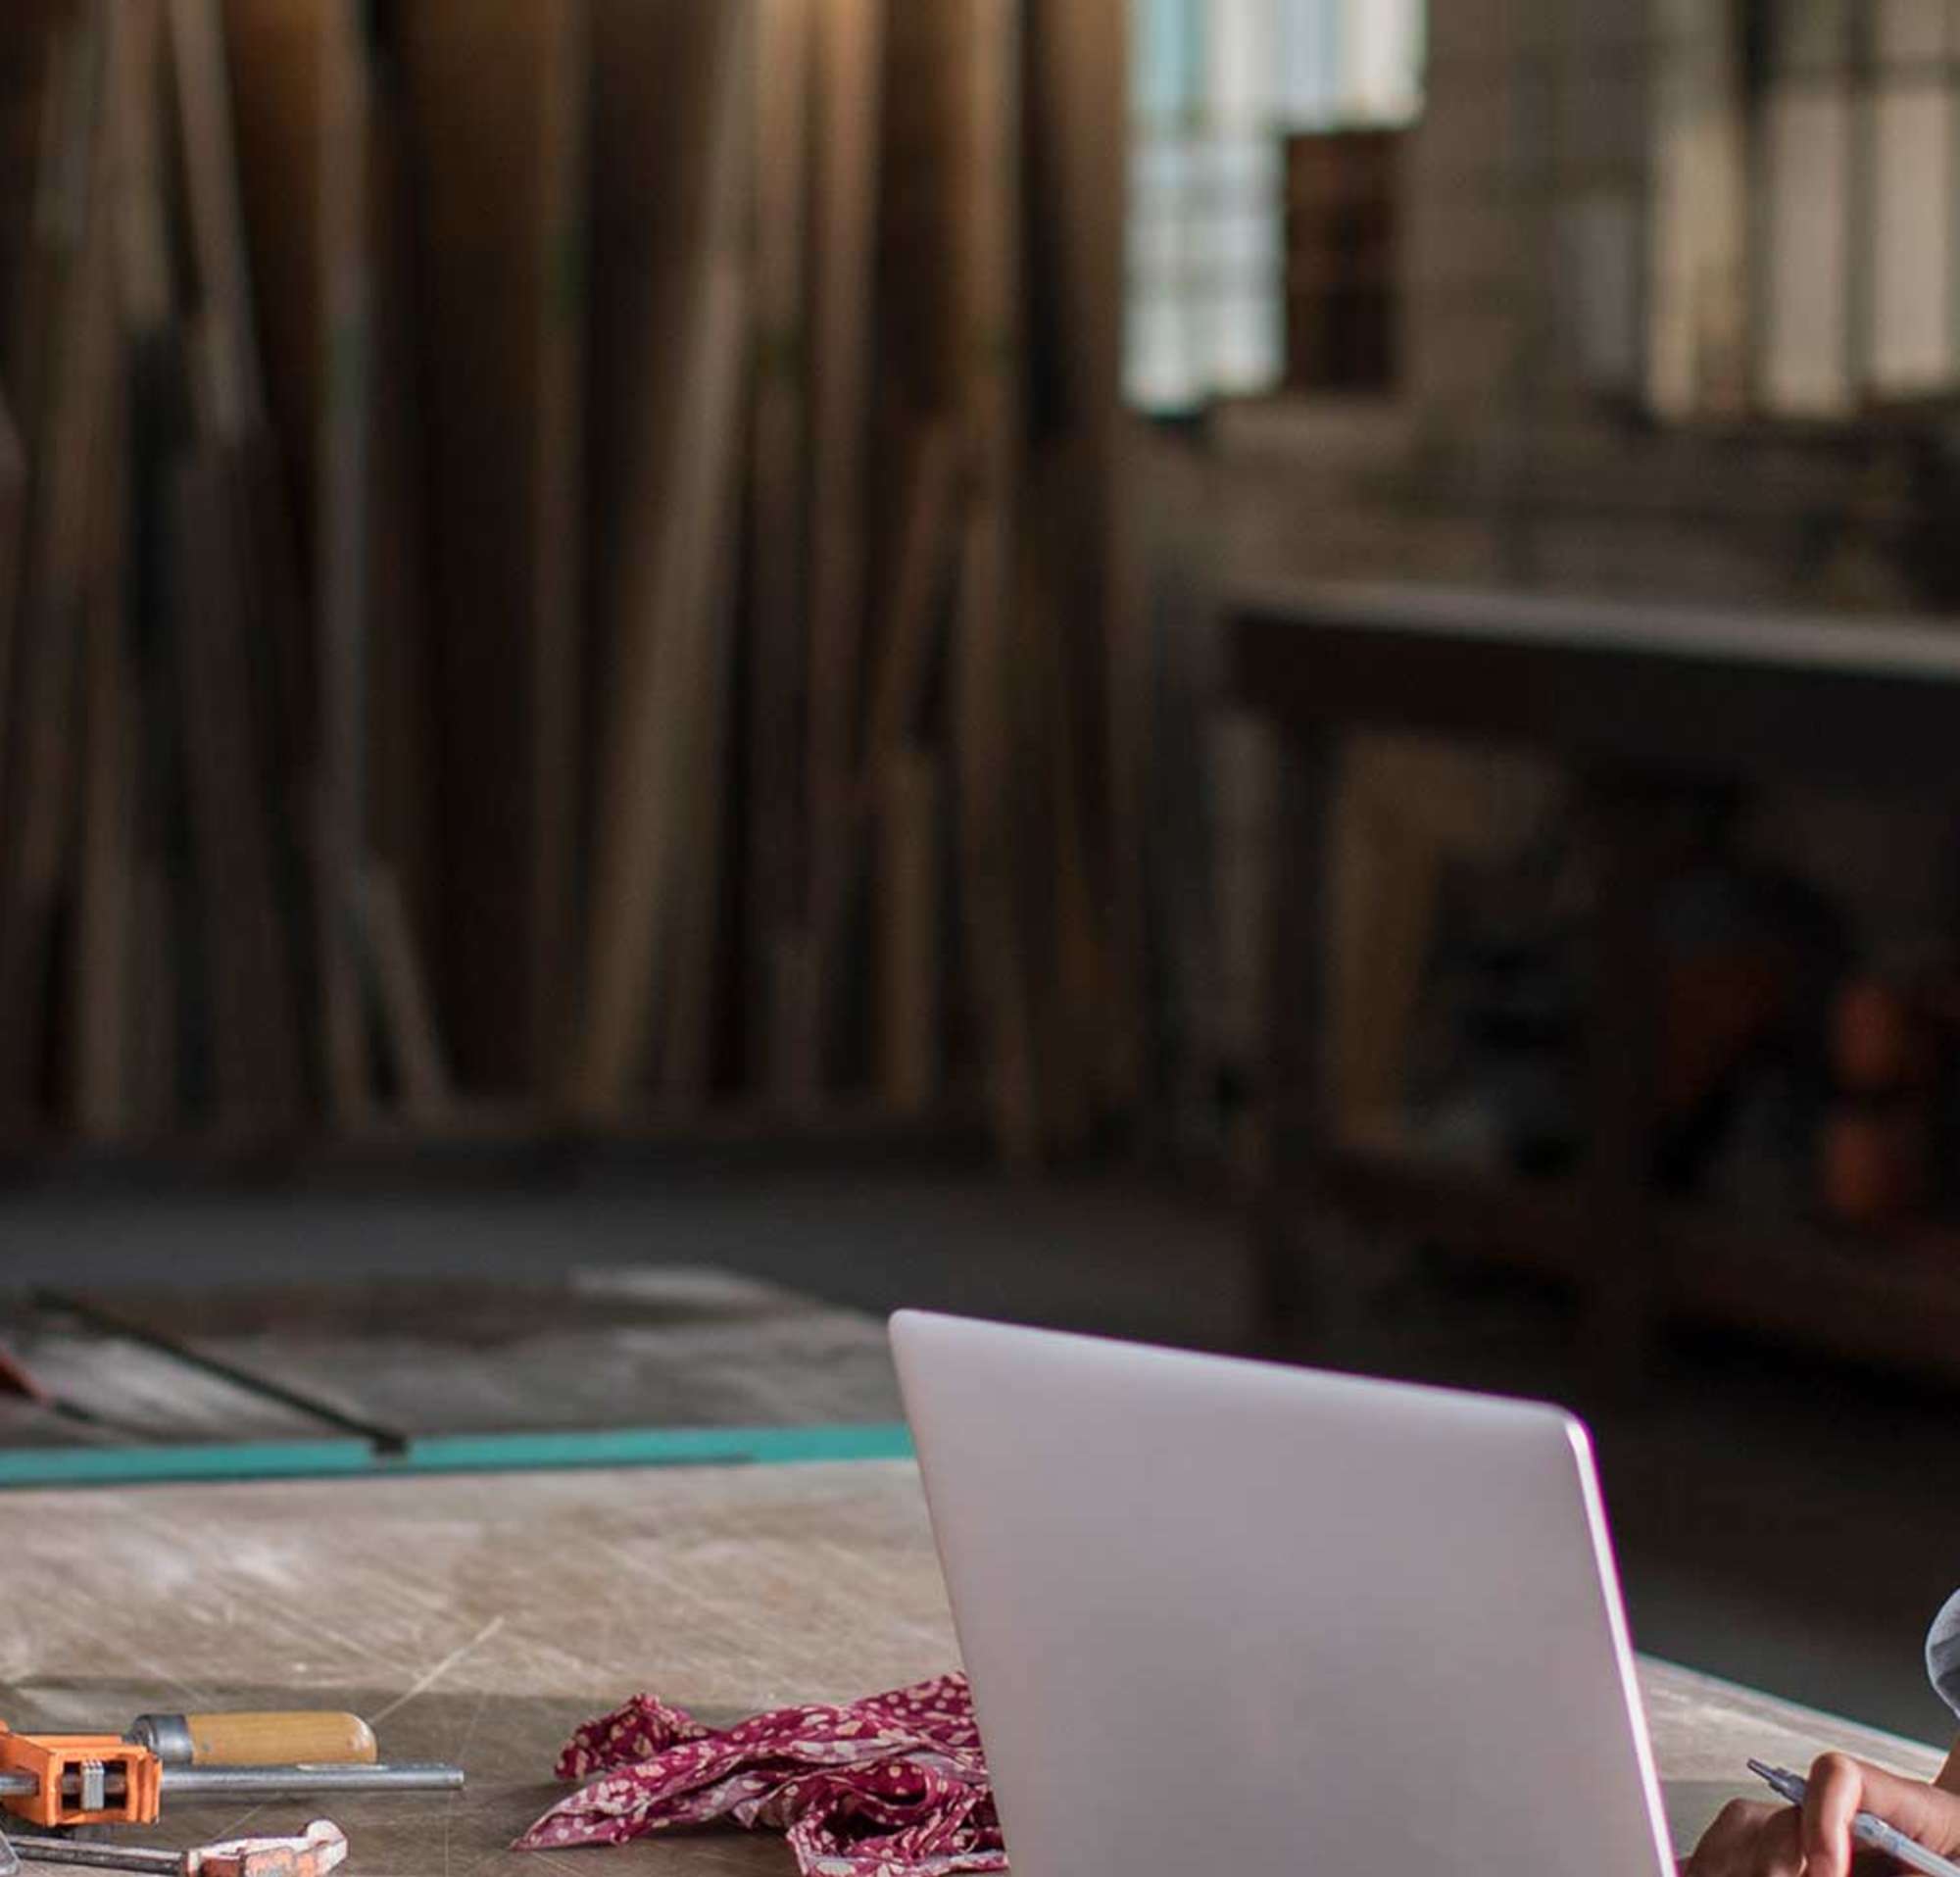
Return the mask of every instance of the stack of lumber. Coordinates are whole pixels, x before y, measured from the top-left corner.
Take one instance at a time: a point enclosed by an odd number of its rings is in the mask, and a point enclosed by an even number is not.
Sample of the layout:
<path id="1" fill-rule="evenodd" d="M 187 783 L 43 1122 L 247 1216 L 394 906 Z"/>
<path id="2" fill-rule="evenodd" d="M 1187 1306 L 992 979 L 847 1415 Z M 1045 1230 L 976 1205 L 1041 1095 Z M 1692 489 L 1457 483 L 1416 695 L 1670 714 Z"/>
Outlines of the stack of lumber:
<path id="1" fill-rule="evenodd" d="M 848 1108 L 930 1121 L 983 1108 L 1012 1157 L 1064 1147 L 1133 1100 L 1141 1075 L 1140 750 L 1149 686 L 1118 548 L 1123 0 L 21 0 L 0 65 L 0 1135 L 116 1142 L 455 1129 L 490 1111 L 541 1130 L 624 1130 L 735 1107 L 797 1122 Z"/>

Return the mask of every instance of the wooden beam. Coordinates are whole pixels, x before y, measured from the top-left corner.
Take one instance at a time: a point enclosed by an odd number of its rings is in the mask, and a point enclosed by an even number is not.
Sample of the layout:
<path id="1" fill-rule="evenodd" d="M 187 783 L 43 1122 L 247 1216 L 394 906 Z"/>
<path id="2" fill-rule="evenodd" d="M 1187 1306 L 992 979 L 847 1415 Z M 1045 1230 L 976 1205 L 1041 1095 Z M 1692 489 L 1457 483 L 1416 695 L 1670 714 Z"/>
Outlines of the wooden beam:
<path id="1" fill-rule="evenodd" d="M 24 517 L 27 494 L 26 463 L 19 432 L 3 393 L 0 393 L 0 726 L 7 718 L 12 647 L 20 599 Z M 4 766 L 5 736 L 0 733 L 0 766 Z"/>
<path id="2" fill-rule="evenodd" d="M 103 107 L 114 123 L 108 171 L 98 179 L 115 225 L 114 292 L 122 326 L 114 356 L 90 527 L 90 585 L 82 624 L 80 833 L 72 987 L 73 1117 L 82 1138 L 101 1143 L 127 1137 L 134 1119 L 135 956 L 143 941 L 135 916 L 135 839 L 143 730 L 130 634 L 138 569 L 130 523 L 142 473 L 135 464 L 134 407 L 140 359 L 165 338 L 175 312 L 165 212 L 161 94 L 162 10 L 155 0 L 123 0 L 111 44 Z"/>
<path id="3" fill-rule="evenodd" d="M 945 1088 L 943 994 L 946 929 L 942 914 L 944 793 L 939 761 L 917 749 L 893 752 L 876 772 L 876 815 L 880 843 L 877 980 L 880 992 L 878 1054 L 880 1086 L 887 1105 L 897 1114 L 920 1118 L 932 1112 Z"/>
<path id="4" fill-rule="evenodd" d="M 784 951 L 794 952 L 806 901 L 808 849 L 804 756 L 807 722 L 810 394 L 808 305 L 810 267 L 809 192 L 813 34 L 821 0 L 759 0 L 757 30 L 754 171 L 756 359 L 752 437 L 748 689 L 748 1064 L 751 1083 L 786 1101 L 794 1094 L 792 1051 L 802 997 Z"/>
<path id="5" fill-rule="evenodd" d="M 745 232 L 752 96 L 750 6 L 709 0 L 692 15 L 699 99 L 706 111 L 692 185 L 675 189 L 673 213 L 681 247 L 663 259 L 641 258 L 649 276 L 618 285 L 649 317 L 615 388 L 615 474 L 608 513 L 630 519 L 617 530 L 619 553 L 600 597 L 612 650 L 598 793 L 583 1026 L 566 1099 L 588 1120 L 620 1111 L 647 1063 L 657 993 L 671 982 L 672 950 L 696 894 L 711 888 L 689 872 L 700 831 L 700 791 L 720 792 L 717 766 L 729 651 L 722 595 L 742 440 L 740 396 L 749 356 L 750 286 Z M 646 82 L 674 69 L 631 55 L 650 20 L 626 0 L 608 0 L 599 12 L 601 150 L 618 148 L 607 126 L 636 131 Z M 628 171 L 598 171 L 606 187 L 644 192 L 675 181 L 649 172 L 647 151 Z"/>
<path id="6" fill-rule="evenodd" d="M 795 1098 L 810 1102 L 825 1081 L 827 1033 L 836 999 L 837 930 L 852 872 L 852 803 L 861 736 L 868 468 L 879 147 L 887 0 L 824 0 L 818 11 L 814 49 L 817 89 L 815 293 L 812 337 L 811 536 L 808 771 L 811 870 L 807 930 L 812 948 L 808 1006 L 791 1042 Z"/>
<path id="7" fill-rule="evenodd" d="M 941 418 L 924 425 L 906 458 L 901 520 L 885 625 L 872 684 L 864 769 L 873 782 L 884 764 L 921 734 L 923 707 L 939 650 L 962 516 L 965 452 L 953 421 Z"/>
<path id="8" fill-rule="evenodd" d="M 417 0 L 396 14 L 411 135 L 410 165 L 423 260 L 423 378 L 429 396 L 441 732 L 439 811 L 446 872 L 441 972 L 451 1052 L 463 1087 L 508 1093 L 550 1085 L 562 1057 L 572 956 L 581 649 L 578 601 L 583 446 L 584 162 L 587 121 L 587 14 L 579 0 Z"/>
<path id="9" fill-rule="evenodd" d="M 292 494 L 280 479 L 267 398 L 242 174 L 275 173 L 286 153 L 242 146 L 222 0 L 168 0 L 171 50 L 190 229 L 189 377 L 198 435 L 197 474 L 181 469 L 167 499 L 176 570 L 177 650 L 188 726 L 204 702 L 187 691 L 206 682 L 223 689 L 237 717 L 207 717 L 204 732 L 225 746 L 215 753 L 199 750 L 186 729 L 187 787 L 198 800 L 197 766 L 211 765 L 205 776 L 204 892 L 243 892 L 238 977 L 210 1002 L 214 1024 L 242 1023 L 246 1033 L 213 1037 L 220 1105 L 290 1132 L 304 1099 L 301 936 L 307 907 L 313 914 L 327 1094 L 343 1118 L 358 1113 L 368 1096 L 365 1039 L 345 927 L 332 913 L 341 889 L 321 840 L 331 817 L 319 812 L 329 769 L 310 669 L 325 635 L 308 630 Z M 293 850 L 311 862 L 312 889 L 296 903 L 281 887 Z M 268 85 L 277 84 L 279 62 L 268 57 Z"/>
<path id="10" fill-rule="evenodd" d="M 1039 344 L 1036 451 L 1059 453 L 1042 483 L 1042 501 L 1065 505 L 1067 552 L 1047 557 L 1048 579 L 1056 586 L 1060 647 L 1058 712 L 1066 714 L 1064 770 L 1057 772 L 1058 804 L 1075 817 L 1067 835 L 1099 933 L 1077 931 L 1073 943 L 1098 946 L 1110 978 L 1096 1074 L 1105 1097 L 1122 1103 L 1138 1096 L 1143 1069 L 1145 929 L 1144 859 L 1151 661 L 1132 552 L 1124 537 L 1123 294 L 1130 132 L 1129 0 L 1026 0 L 1029 78 L 1026 113 L 1035 185 L 1027 193 L 1052 317 Z"/>
<path id="11" fill-rule="evenodd" d="M 33 540 L 13 692 L 6 787 L 5 847 L 0 852 L 0 1103 L 20 1120 L 39 1106 L 46 1044 L 52 933 L 76 821 L 75 698 L 104 449 L 109 448 L 119 328 L 116 299 L 114 221 L 104 180 L 115 164 L 113 115 L 102 108 L 101 90 L 118 65 L 114 40 L 122 17 L 113 0 L 97 0 L 63 43 L 49 148 L 50 177 L 40 220 L 41 261 L 52 316 L 44 425 L 35 437 Z"/>
<path id="12" fill-rule="evenodd" d="M 368 441 L 372 420 L 369 217 L 368 198 L 369 55 L 358 0 L 223 0 L 238 156 L 239 225 L 247 246 L 273 424 L 285 462 L 284 512 L 297 518 L 302 575 L 311 595 L 311 647 L 298 687 L 312 701 L 298 758 L 307 764 L 321 1021 L 329 1089 L 342 1118 L 354 1118 L 372 1097 L 358 958 L 359 857 L 364 825 L 369 509 Z"/>
<path id="13" fill-rule="evenodd" d="M 178 719 L 182 732 L 190 842 L 196 873 L 216 1114 L 219 1125 L 254 1133 L 293 1133 L 302 1118 L 295 993 L 278 895 L 277 866 L 264 792 L 263 705 L 255 695 L 249 584 L 252 562 L 244 543 L 233 467 L 220 447 L 208 444 L 186 455 L 172 480 L 169 521 L 174 605 L 171 627 L 176 656 Z"/>
<path id="14" fill-rule="evenodd" d="M 267 406 L 257 339 L 251 267 L 240 189 L 239 146 L 224 43 L 224 24 L 217 0 L 170 0 L 169 25 L 198 288 L 201 392 L 212 434 L 231 446 L 264 431 Z"/>
<path id="15" fill-rule="evenodd" d="M 697 694 L 683 793 L 685 812 L 678 875 L 679 891 L 667 984 L 657 1013 L 660 1092 L 675 1113 L 699 1110 L 710 1096 L 724 976 L 717 965 L 734 820 L 727 813 L 726 778 L 736 600 L 740 453 L 731 450 L 719 459 L 724 479 L 706 550 L 711 559 L 703 631 L 709 663 Z M 731 415 L 731 428 L 740 431 L 739 417 Z"/>
<path id="16" fill-rule="evenodd" d="M 418 369 L 421 317 L 416 290 L 417 242 L 411 193 L 406 104 L 393 38 L 371 47 L 368 159 L 368 242 L 372 272 L 372 367 L 369 405 L 368 666 L 364 779 L 366 845 L 392 879 L 401 902 L 403 932 L 417 979 L 427 991 L 432 940 L 440 930 L 442 854 L 436 822 L 433 752 L 438 728 L 433 667 L 435 620 L 428 535 L 429 455 Z"/>
<path id="17" fill-rule="evenodd" d="M 362 911 L 365 947 L 375 980 L 376 1000 L 391 1049 L 398 1103 L 407 1116 L 418 1126 L 438 1128 L 449 1122 L 453 1108 L 453 1089 L 420 959 L 402 891 L 393 873 L 378 862 L 368 868 Z"/>
<path id="18" fill-rule="evenodd" d="M 1010 704 L 1012 618 L 1019 552 L 1016 509 L 1023 452 L 1020 202 L 1021 0 L 960 0 L 967 36 L 956 202 L 960 233 L 958 344 L 966 424 L 973 451 L 974 494 L 966 524 L 955 669 L 962 901 L 982 1042 L 988 1104 L 1002 1151 L 1010 1162 L 1024 1164 L 1039 1157 L 1042 1137 L 1036 1042 L 1027 954 L 1016 902 L 1019 871 L 1026 864 L 1014 815 L 1015 727 Z"/>

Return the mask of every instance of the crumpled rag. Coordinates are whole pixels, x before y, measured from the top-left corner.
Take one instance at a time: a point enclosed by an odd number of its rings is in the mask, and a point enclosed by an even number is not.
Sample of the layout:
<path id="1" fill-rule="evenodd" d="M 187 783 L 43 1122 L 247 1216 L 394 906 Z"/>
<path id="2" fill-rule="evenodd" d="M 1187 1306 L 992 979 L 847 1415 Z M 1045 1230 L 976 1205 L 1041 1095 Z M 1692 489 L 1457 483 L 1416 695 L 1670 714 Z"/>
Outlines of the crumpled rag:
<path id="1" fill-rule="evenodd" d="M 1007 1866 L 966 1677 L 954 1674 L 840 1706 L 799 1706 L 760 1714 L 724 1730 L 708 1729 L 686 1712 L 644 1694 L 577 1730 L 556 1764 L 559 1777 L 588 1783 L 553 1807 L 516 1843 L 519 1850 L 617 1844 L 662 1831 L 730 1819 L 747 1828 L 783 1830 L 804 1877 L 951 1877 L 952 1873 L 1004 1871 Z"/>

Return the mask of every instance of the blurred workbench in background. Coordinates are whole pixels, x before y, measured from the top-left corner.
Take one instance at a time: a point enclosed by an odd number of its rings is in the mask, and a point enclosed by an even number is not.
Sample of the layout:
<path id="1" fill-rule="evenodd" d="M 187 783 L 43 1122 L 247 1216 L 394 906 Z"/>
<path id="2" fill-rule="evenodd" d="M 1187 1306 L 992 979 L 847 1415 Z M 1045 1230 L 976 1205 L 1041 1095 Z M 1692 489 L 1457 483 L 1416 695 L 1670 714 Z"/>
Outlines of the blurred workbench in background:
<path id="1" fill-rule="evenodd" d="M 1652 1324 L 1666 1316 L 1758 1331 L 1809 1350 L 1952 1376 L 1960 1344 L 1960 1264 L 1946 1248 L 1876 1247 L 1783 1218 L 1765 1220 L 1667 1199 L 1652 1180 L 1662 1006 L 1654 909 L 1663 874 L 1659 833 L 1668 805 L 1710 783 L 1796 780 L 1879 797 L 1960 804 L 1960 638 L 1927 620 L 1705 610 L 1523 592 L 1324 584 L 1244 591 L 1227 604 L 1233 682 L 1242 704 L 1273 726 L 1281 749 L 1272 973 L 1271 1128 L 1258 1252 L 1272 1313 L 1286 1313 L 1303 1262 L 1338 1308 L 1348 1273 L 1329 1211 L 1394 1224 L 1575 1284 L 1587 1302 L 1601 1354 L 1631 1373 Z M 1572 765 L 1597 857 L 1589 977 L 1586 1161 L 1571 1177 L 1533 1180 L 1425 1161 L 1392 1137 L 1347 1138 L 1327 1097 L 1331 872 L 1338 767 L 1345 738 L 1387 731 L 1540 753 Z"/>

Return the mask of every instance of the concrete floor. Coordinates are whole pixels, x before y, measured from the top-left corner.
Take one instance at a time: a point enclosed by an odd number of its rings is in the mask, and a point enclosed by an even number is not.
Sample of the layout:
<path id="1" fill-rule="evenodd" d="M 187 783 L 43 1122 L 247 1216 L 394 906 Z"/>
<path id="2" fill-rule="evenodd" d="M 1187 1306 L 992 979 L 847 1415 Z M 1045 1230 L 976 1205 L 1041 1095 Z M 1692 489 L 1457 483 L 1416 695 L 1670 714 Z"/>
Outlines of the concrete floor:
<path id="1" fill-rule="evenodd" d="M 1117 1180 L 1013 1185 L 976 1174 L 834 1176 L 617 1165 L 536 1187 L 222 1193 L 73 1184 L 0 1199 L 0 1278 L 15 1284 L 220 1283 L 300 1276 L 462 1273 L 515 1277 L 586 1262 L 721 1264 L 877 1311 L 904 1302 L 1226 1350 L 1247 1345 L 1249 1288 L 1239 1227 L 1227 1210 Z M 1639 1401 L 1594 1399 L 1563 1307 L 1531 1291 L 1414 1260 L 1395 1271 L 1341 1346 L 1311 1353 L 1340 1366 L 1544 1395 L 1579 1407 L 1595 1426 L 1638 1643 L 1652 1652 L 1923 1739 L 1944 1741 L 1952 1725 L 1926 1687 L 1918 1654 L 1925 1623 L 1960 1576 L 1960 1396 L 1902 1389 L 1881 1377 L 1817 1368 L 1736 1343 L 1669 1345 Z"/>

